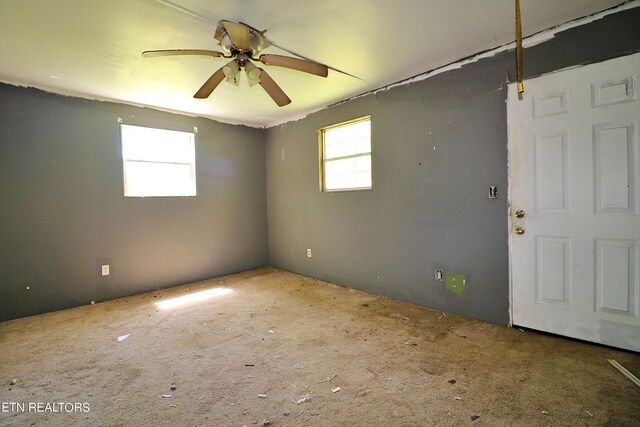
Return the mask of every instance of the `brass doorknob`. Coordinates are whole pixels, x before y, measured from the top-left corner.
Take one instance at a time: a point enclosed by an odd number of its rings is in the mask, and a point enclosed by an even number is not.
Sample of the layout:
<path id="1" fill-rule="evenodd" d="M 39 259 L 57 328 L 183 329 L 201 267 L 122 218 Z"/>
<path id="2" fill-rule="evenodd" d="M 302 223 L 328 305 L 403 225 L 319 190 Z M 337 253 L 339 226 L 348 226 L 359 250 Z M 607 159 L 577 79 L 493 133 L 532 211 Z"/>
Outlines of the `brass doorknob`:
<path id="1" fill-rule="evenodd" d="M 519 209 L 517 211 L 516 209 L 515 216 L 516 218 L 521 219 L 525 217 L 525 212 L 523 210 Z"/>
<path id="2" fill-rule="evenodd" d="M 521 235 L 525 233 L 525 229 L 522 227 L 516 227 L 515 229 L 515 233 L 519 235 Z"/>

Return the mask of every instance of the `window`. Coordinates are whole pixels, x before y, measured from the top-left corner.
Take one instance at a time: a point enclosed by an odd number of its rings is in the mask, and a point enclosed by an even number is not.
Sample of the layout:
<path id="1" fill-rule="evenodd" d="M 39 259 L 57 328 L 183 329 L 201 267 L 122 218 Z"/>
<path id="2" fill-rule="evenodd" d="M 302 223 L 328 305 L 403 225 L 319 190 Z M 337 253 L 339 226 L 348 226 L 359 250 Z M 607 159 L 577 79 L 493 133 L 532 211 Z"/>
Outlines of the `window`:
<path id="1" fill-rule="evenodd" d="M 195 158 L 195 141 L 193 133 L 126 125 L 121 125 L 121 131 L 124 178 L 124 197 L 196 196 Z"/>
<path id="2" fill-rule="evenodd" d="M 368 189 L 372 189 L 371 144 L 371 118 L 369 116 L 358 119 L 319 129 L 320 165 L 320 183 L 321 191 L 340 191 Z"/>

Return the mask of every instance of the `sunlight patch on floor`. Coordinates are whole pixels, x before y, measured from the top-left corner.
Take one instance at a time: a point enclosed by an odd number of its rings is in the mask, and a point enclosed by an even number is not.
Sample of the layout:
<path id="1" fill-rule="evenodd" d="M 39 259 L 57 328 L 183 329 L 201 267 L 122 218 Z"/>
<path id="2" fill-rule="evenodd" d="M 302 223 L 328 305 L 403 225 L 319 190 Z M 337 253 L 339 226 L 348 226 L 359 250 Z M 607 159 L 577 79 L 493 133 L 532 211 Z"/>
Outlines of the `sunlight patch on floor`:
<path id="1" fill-rule="evenodd" d="M 208 290 L 197 292 L 166 300 L 157 302 L 155 304 L 158 308 L 165 309 L 169 309 L 178 307 L 195 302 L 201 302 L 213 298 L 229 294 L 233 292 L 233 289 L 225 288 L 214 288 Z"/>

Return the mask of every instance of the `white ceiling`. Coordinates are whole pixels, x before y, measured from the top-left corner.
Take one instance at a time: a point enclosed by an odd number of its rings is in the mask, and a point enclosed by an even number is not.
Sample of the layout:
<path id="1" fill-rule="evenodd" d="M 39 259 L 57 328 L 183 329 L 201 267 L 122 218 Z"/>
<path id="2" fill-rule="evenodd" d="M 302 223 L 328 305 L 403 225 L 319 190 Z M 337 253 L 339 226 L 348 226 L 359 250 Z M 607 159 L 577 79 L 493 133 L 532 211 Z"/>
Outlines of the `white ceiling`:
<path id="1" fill-rule="evenodd" d="M 0 0 L 0 81 L 38 87 L 55 92 L 142 105 L 203 116 L 226 122 L 266 126 L 297 118 L 336 102 L 430 70 L 467 56 L 514 40 L 514 0 L 326 0 L 315 2 L 295 0 Z M 331 71 L 326 79 L 280 68 L 265 67 L 292 100 L 291 105 L 278 108 L 260 86 L 249 87 L 245 79 L 238 88 L 223 82 L 207 100 L 193 99 L 193 94 L 212 73 L 225 63 L 224 59 L 187 56 L 142 59 L 143 50 L 185 48 L 221 50 L 212 36 L 219 19 L 243 21 L 259 29 L 268 29 L 267 36 L 281 46 L 328 65 L 361 77 L 362 81 Z M 579 17 L 585 16 L 622 3 L 618 0 L 521 0 L 523 31 L 525 36 Z M 287 54 L 276 47 L 269 47 L 264 53 Z"/>

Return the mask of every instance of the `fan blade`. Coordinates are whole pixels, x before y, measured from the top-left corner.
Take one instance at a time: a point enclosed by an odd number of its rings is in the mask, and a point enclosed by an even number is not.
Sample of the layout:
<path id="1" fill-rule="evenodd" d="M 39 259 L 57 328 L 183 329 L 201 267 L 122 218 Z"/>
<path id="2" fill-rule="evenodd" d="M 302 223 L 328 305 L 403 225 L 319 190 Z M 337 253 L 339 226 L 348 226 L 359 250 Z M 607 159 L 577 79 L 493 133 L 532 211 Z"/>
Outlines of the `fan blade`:
<path id="1" fill-rule="evenodd" d="M 272 40 L 263 35 L 266 43 L 276 47 L 288 53 L 303 59 L 312 61 L 311 59 L 277 44 Z M 339 69 L 335 68 L 331 66 L 327 66 L 328 69 L 335 71 L 344 75 L 346 75 L 362 81 L 366 81 L 359 77 Z"/>
<path id="2" fill-rule="evenodd" d="M 327 77 L 328 73 L 328 69 L 326 65 L 318 63 L 314 61 L 295 58 L 281 55 L 269 54 L 264 54 L 259 57 L 259 61 L 266 65 L 277 66 L 296 70 L 316 75 L 322 77 Z"/>
<path id="3" fill-rule="evenodd" d="M 250 51 L 250 42 L 249 27 L 245 25 L 229 21 L 223 20 L 222 23 L 229 37 L 234 48 L 240 51 L 245 52 Z"/>
<path id="4" fill-rule="evenodd" d="M 269 95 L 273 99 L 277 105 L 282 107 L 292 102 L 279 86 L 264 70 L 260 69 L 260 84 Z"/>
<path id="5" fill-rule="evenodd" d="M 214 89 L 219 85 L 221 81 L 225 79 L 225 74 L 224 76 L 223 68 L 220 68 L 213 74 L 211 76 L 194 95 L 194 98 L 204 99 L 210 96 Z"/>
<path id="6" fill-rule="evenodd" d="M 157 50 L 143 51 L 142 56 L 146 58 L 152 57 L 173 56 L 186 55 L 190 55 L 209 56 L 217 58 L 226 56 L 222 53 L 217 51 L 208 50 L 190 49 L 172 49 L 168 50 Z"/>

